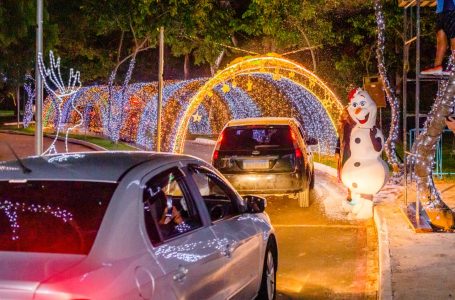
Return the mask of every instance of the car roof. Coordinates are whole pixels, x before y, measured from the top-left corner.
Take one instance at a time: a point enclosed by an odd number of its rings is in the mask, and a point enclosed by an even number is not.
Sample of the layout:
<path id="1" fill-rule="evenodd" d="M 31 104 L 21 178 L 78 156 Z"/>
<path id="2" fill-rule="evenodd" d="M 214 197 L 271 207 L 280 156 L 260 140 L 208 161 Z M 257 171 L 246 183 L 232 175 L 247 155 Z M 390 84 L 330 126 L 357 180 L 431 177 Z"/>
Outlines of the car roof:
<path id="1" fill-rule="evenodd" d="M 297 121 L 293 118 L 281 117 L 263 117 L 259 118 L 249 118 L 232 120 L 227 123 L 226 127 L 234 126 L 251 125 L 288 125 L 292 123 Z"/>
<path id="2" fill-rule="evenodd" d="M 155 162 L 157 167 L 161 165 L 181 160 L 185 158 L 193 158 L 189 156 L 167 153 L 163 153 L 136 151 L 121 151 L 115 152 L 102 151 L 98 152 L 89 152 L 67 153 L 45 156 L 35 156 L 22 159 L 22 164 L 32 172 L 24 173 L 18 161 L 0 162 L 0 180 L 19 180 L 23 179 L 32 180 L 62 180 L 89 181 L 118 182 L 128 170 L 136 166 L 145 162 Z"/>

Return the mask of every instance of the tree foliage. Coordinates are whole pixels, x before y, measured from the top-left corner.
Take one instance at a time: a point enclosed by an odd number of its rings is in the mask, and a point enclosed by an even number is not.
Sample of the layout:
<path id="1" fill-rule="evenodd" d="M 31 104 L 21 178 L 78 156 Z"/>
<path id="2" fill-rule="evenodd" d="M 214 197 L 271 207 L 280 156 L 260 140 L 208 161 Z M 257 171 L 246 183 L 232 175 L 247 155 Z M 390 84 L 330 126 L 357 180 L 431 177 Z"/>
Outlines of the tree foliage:
<path id="1" fill-rule="evenodd" d="M 0 80 L 0 89 L 15 89 L 16 86 L 23 83 L 25 74 L 32 71 L 34 67 L 35 56 L 35 35 L 36 13 L 36 1 L 20 0 L 6 0 L 1 3 L 0 10 L 0 75 L 2 80 Z M 47 22 L 48 18 L 47 10 L 45 6 L 43 17 L 45 21 L 44 32 L 46 36 L 46 41 L 48 45 L 55 44 L 57 37 L 56 26 Z"/>
<path id="2" fill-rule="evenodd" d="M 297 60 L 311 68 L 342 94 L 349 84 L 360 84 L 363 76 L 377 73 L 374 53 L 376 30 L 372 0 L 251 0 L 247 1 L 235 0 L 83 0 L 77 1 L 45 0 L 45 33 L 46 51 L 52 48 L 62 57 L 65 66 L 74 66 L 81 71 L 84 83 L 99 82 L 107 83 L 110 72 L 117 67 L 124 73 L 128 66 L 120 64 L 137 51 L 144 53 L 148 60 L 157 60 L 146 50 L 156 48 L 158 37 L 158 28 L 164 25 L 168 65 L 173 65 L 172 61 L 182 61 L 180 57 L 191 58 L 192 64 L 205 66 L 214 64 L 217 59 L 224 58 L 224 64 L 237 56 L 244 56 L 245 52 L 235 50 L 235 46 L 254 53 L 266 53 L 270 51 L 287 54 L 289 58 Z M 0 74 L 9 83 L 19 83 L 27 71 L 33 71 L 35 41 L 35 1 L 21 0 L 5 0 L 0 7 Z M 393 1 L 384 1 L 384 11 L 386 19 L 386 62 L 393 72 L 401 70 L 402 22 L 402 9 Z M 433 19 L 423 19 L 423 25 L 426 29 Z M 432 47 L 424 51 L 431 53 Z"/>

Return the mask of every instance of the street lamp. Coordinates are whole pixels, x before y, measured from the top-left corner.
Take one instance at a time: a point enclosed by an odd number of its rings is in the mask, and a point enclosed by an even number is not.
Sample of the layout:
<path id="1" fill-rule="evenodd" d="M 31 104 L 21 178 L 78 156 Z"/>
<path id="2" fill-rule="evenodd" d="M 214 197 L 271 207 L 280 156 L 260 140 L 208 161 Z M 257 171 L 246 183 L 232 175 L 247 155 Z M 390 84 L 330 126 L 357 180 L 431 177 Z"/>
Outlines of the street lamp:
<path id="1" fill-rule="evenodd" d="M 37 19 L 36 42 L 35 71 L 35 87 L 36 95 L 35 100 L 36 104 L 35 117 L 35 151 L 36 155 L 41 155 L 43 151 L 43 139 L 42 116 L 43 89 L 42 79 L 40 75 L 38 63 L 39 63 L 38 56 L 39 53 L 43 53 L 43 0 L 37 0 Z"/>

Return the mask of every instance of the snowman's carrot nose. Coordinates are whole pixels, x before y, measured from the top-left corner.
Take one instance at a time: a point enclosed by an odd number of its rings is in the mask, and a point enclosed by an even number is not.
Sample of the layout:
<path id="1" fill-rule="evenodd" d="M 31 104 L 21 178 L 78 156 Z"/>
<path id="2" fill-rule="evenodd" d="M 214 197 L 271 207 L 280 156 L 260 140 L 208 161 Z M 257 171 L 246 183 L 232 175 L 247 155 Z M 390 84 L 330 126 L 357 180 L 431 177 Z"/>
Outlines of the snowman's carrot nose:
<path id="1" fill-rule="evenodd" d="M 360 113 L 362 109 L 361 108 L 357 108 L 355 111 L 355 115 L 356 114 Z"/>

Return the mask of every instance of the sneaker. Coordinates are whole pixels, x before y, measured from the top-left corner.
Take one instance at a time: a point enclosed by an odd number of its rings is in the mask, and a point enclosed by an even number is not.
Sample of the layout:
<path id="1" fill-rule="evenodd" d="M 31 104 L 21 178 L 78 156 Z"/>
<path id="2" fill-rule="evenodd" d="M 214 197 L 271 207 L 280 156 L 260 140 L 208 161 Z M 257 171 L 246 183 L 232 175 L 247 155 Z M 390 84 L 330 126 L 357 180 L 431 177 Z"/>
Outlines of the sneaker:
<path id="1" fill-rule="evenodd" d="M 440 65 L 438 66 L 432 67 L 421 71 L 421 74 L 424 75 L 450 75 L 450 72 L 442 69 L 444 68 Z"/>

